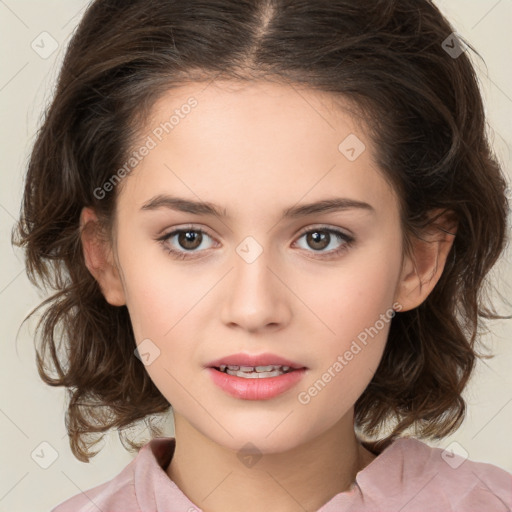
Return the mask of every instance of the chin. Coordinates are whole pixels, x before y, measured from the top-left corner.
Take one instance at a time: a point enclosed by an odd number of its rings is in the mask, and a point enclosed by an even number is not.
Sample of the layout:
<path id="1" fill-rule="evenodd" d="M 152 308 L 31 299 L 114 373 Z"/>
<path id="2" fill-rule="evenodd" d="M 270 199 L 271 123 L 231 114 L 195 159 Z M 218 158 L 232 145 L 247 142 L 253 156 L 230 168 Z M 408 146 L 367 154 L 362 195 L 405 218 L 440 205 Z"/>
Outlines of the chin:
<path id="1" fill-rule="evenodd" d="M 213 442 L 233 451 L 238 455 L 247 454 L 260 455 L 286 452 L 295 448 L 300 444 L 307 441 L 300 436 L 304 436 L 304 427 L 292 425 L 291 417 L 283 421 L 286 415 L 280 414 L 278 420 L 267 420 L 260 418 L 258 422 L 251 422 L 241 417 L 239 421 L 231 422 L 225 426 L 229 434 L 215 422 L 207 427 L 206 431 L 201 429 L 202 434 Z"/>

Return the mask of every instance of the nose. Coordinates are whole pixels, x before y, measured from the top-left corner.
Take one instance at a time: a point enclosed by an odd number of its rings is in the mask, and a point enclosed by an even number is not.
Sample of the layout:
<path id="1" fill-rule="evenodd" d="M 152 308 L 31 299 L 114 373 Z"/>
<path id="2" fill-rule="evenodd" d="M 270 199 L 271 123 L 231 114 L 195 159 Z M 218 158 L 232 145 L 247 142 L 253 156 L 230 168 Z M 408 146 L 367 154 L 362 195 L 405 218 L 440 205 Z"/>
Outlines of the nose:
<path id="1" fill-rule="evenodd" d="M 286 280 L 273 266 L 265 249 L 254 261 L 248 262 L 238 254 L 234 255 L 234 269 L 230 272 L 226 283 L 227 289 L 222 307 L 221 318 L 224 324 L 231 328 L 237 328 L 252 332 L 283 329 L 289 322 L 292 315 L 289 299 L 291 293 L 285 284 Z"/>

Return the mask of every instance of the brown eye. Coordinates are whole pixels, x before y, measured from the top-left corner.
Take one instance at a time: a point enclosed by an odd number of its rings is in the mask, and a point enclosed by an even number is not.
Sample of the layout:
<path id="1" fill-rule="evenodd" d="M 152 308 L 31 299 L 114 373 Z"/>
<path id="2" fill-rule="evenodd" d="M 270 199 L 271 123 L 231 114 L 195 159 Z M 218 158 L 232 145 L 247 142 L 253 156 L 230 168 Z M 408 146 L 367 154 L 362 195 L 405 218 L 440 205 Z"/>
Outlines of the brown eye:
<path id="1" fill-rule="evenodd" d="M 348 249 L 355 241 L 354 237 L 336 229 L 325 227 L 320 227 L 303 231 L 299 238 L 299 239 L 304 238 L 306 243 L 302 248 L 306 249 L 309 252 L 318 253 L 318 257 L 332 257 L 337 255 Z M 333 246 L 330 250 L 326 250 L 329 246 Z"/>
<path id="2" fill-rule="evenodd" d="M 200 245 L 202 241 L 202 234 L 200 231 L 190 230 L 180 231 L 177 239 L 178 243 L 182 248 L 190 250 L 197 249 Z"/>
<path id="3" fill-rule="evenodd" d="M 330 241 L 330 235 L 325 231 L 315 230 L 317 231 L 311 231 L 307 233 L 306 239 L 309 246 L 317 250 L 321 250 L 328 246 Z"/>
<path id="4" fill-rule="evenodd" d="M 168 253 L 180 259 L 182 259 L 202 256 L 206 249 L 207 249 L 214 245 L 208 246 L 208 239 L 215 240 L 202 229 L 195 229 L 191 227 L 186 227 L 181 229 L 177 229 L 157 239 Z"/>

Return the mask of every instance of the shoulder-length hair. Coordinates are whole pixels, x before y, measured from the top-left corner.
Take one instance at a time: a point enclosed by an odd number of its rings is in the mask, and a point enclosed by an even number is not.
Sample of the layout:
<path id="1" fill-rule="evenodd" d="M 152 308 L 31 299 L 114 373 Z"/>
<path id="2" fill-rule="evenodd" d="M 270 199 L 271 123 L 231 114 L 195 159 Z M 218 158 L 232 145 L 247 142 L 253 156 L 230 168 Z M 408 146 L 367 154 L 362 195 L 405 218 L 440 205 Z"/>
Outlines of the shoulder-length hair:
<path id="1" fill-rule="evenodd" d="M 150 415 L 167 412 L 170 406 L 134 354 L 135 342 L 127 308 L 109 305 L 85 265 L 80 239 L 79 216 L 84 205 L 93 207 L 109 227 L 113 215 L 117 190 L 97 192 L 127 160 L 155 101 L 168 90 L 183 84 L 220 78 L 240 81 L 269 80 L 304 86 L 350 101 L 368 125 L 376 149 L 377 164 L 398 194 L 405 246 L 434 220 L 428 216 L 433 209 L 453 211 L 459 227 L 441 278 L 426 300 L 415 309 L 397 313 L 392 321 L 385 351 L 373 379 L 355 404 L 355 426 L 363 436 L 378 438 L 390 420 L 394 425 L 374 446 L 380 449 L 411 427 L 419 437 L 440 438 L 457 429 L 466 414 L 462 394 L 478 356 L 475 345 L 483 318 L 500 318 L 484 292 L 490 284 L 485 278 L 505 248 L 508 210 L 506 180 L 486 135 L 484 110 L 475 71 L 468 55 L 473 48 L 454 34 L 455 30 L 429 0 L 98 0 L 90 4 L 67 49 L 52 102 L 48 107 L 29 160 L 21 215 L 12 239 L 25 250 L 27 272 L 32 283 L 55 290 L 41 305 L 46 307 L 38 325 L 37 367 L 41 378 L 49 385 L 67 387 L 70 396 L 66 421 L 72 451 L 79 460 L 88 461 L 93 454 L 88 450 L 111 428 L 118 428 L 123 444 L 133 450 L 143 446 L 125 437 L 125 430 L 142 418 L 155 434 Z"/>

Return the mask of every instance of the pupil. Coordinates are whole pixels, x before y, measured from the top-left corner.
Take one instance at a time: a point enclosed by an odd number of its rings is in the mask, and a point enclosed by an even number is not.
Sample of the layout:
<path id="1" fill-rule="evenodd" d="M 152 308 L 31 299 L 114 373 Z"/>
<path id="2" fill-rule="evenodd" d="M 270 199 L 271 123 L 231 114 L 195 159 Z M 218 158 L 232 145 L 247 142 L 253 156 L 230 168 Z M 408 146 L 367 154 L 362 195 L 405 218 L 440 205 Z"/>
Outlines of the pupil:
<path id="1" fill-rule="evenodd" d="M 190 231 L 185 231 L 179 234 L 179 242 L 182 246 L 186 248 L 191 249 L 197 248 L 200 244 L 202 239 L 202 235 L 197 232 L 188 230 Z M 196 239 L 194 243 L 194 238 Z"/>
<path id="2" fill-rule="evenodd" d="M 329 235 L 324 232 L 316 231 L 312 232 L 308 235 L 308 244 L 311 240 L 312 242 L 313 248 L 322 249 L 328 246 L 329 239 Z M 315 247 L 315 244 L 318 244 L 319 242 L 320 246 Z M 326 241 L 327 239 L 327 243 L 325 243 Z"/>

